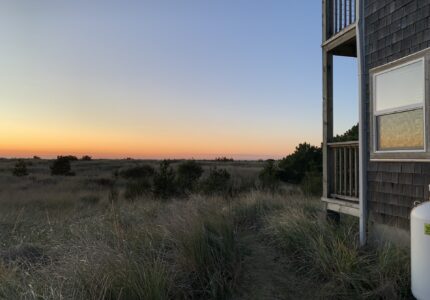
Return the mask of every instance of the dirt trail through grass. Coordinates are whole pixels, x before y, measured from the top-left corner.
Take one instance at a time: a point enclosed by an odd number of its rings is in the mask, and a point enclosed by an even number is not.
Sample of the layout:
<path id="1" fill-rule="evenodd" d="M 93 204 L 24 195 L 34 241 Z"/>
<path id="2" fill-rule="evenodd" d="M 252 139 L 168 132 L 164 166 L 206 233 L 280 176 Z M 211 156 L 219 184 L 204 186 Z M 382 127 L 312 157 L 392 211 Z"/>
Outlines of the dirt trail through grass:
<path id="1" fill-rule="evenodd" d="M 269 299 L 315 299 L 315 294 L 312 295 L 313 290 L 311 282 L 303 282 L 303 279 L 298 277 L 288 264 L 284 257 L 272 246 L 266 244 L 260 233 L 253 231 L 248 231 L 243 234 L 241 239 L 246 252 L 243 264 L 242 276 L 237 295 L 234 299 L 264 300 Z"/>

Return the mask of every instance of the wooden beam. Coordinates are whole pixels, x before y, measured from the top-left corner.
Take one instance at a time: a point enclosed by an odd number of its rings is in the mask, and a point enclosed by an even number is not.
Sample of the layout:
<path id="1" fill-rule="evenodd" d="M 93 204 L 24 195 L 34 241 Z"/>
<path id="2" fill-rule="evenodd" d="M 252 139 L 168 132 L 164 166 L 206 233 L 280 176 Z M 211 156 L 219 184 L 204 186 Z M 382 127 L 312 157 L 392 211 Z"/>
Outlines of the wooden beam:
<path id="1" fill-rule="evenodd" d="M 322 144 L 323 152 L 323 195 L 326 199 L 330 193 L 332 183 L 331 182 L 333 171 L 332 173 L 333 163 L 332 154 L 328 146 L 328 142 L 332 140 L 333 136 L 333 56 L 329 53 L 323 49 L 323 119 L 323 146 Z"/>
<path id="2" fill-rule="evenodd" d="M 352 56 L 356 56 L 356 25 L 357 24 L 353 23 L 331 37 L 323 42 L 322 46 L 325 51 L 329 52 L 337 52 L 336 55 Z M 346 49 L 342 49 L 343 45 Z"/>

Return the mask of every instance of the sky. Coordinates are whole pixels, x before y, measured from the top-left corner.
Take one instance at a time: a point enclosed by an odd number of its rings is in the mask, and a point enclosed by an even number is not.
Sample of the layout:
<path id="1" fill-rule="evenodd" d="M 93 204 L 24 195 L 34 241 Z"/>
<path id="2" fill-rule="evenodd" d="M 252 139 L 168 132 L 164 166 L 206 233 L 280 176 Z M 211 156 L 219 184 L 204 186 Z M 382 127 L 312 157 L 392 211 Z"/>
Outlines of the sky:
<path id="1" fill-rule="evenodd" d="M 0 2 L 0 157 L 52 156 L 69 154 L 80 155 L 86 154 L 102 158 L 210 158 L 225 156 L 241 159 L 280 158 L 292 152 L 297 144 L 303 142 L 320 145 L 322 137 L 321 1 L 264 0 L 141 0 L 79 0 L 69 1 L 47 0 L 6 0 Z M 357 69 L 354 59 L 335 58 L 334 124 L 336 133 L 342 133 L 357 122 Z"/>

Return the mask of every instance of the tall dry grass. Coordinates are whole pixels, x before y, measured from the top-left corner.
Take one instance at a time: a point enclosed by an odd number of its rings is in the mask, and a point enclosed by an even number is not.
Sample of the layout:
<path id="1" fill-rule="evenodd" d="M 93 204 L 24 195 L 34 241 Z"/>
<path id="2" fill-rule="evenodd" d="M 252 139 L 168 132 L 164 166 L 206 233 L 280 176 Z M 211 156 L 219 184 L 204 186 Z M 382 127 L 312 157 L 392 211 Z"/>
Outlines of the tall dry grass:
<path id="1" fill-rule="evenodd" d="M 401 249 L 391 244 L 375 247 L 360 248 L 358 241 L 358 226 L 356 218 L 343 218 L 340 225 L 328 223 L 314 202 L 303 201 L 286 207 L 268 218 L 264 231 L 267 239 L 274 247 L 278 247 L 290 262 L 292 267 L 302 276 L 315 282 L 315 289 L 321 297 L 333 299 L 349 299 L 353 298 L 368 299 L 402 299 L 410 297 L 409 267 L 409 252 L 405 249 Z"/>
<path id="2" fill-rule="evenodd" d="M 135 165 L 133 161 L 114 162 L 93 161 L 73 163 L 72 168 L 78 175 L 74 177 L 50 177 L 45 161 L 36 161 L 29 168 L 30 175 L 25 178 L 14 178 L 9 171 L 14 164 L 6 160 L 0 171 L 0 277 L 0 299 L 234 299 L 236 288 L 242 281 L 244 257 L 250 254 L 249 245 L 242 240 L 243 233 L 255 235 L 255 239 L 273 247 L 280 255 L 289 261 L 284 270 L 312 280 L 316 298 L 394 298 L 408 297 L 408 254 L 393 246 L 360 249 L 357 244 L 357 221 L 349 218 L 338 227 L 325 223 L 319 200 L 306 198 L 296 187 L 282 186 L 276 193 L 253 190 L 240 193 L 234 197 L 191 195 L 187 198 L 159 200 L 145 194 L 130 202 L 124 198 L 127 182 L 115 176 L 114 172 Z M 227 163 L 235 182 L 249 182 L 258 177 L 258 165 Z M 207 163 L 206 172 L 214 165 Z M 299 288 L 310 289 L 305 285 Z"/>

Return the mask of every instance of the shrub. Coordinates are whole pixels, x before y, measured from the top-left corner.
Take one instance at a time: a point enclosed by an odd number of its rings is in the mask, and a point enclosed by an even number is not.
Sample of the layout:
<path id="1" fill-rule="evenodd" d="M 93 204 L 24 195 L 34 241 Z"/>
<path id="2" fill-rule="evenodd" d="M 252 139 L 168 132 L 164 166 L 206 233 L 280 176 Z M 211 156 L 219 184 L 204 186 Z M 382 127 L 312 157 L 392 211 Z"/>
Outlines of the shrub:
<path id="1" fill-rule="evenodd" d="M 297 146 L 294 152 L 281 160 L 279 164 L 280 171 L 279 174 L 281 180 L 292 183 L 300 183 L 304 177 L 306 172 L 311 171 L 322 171 L 322 153 L 321 148 L 311 145 L 307 143 L 302 143 Z"/>
<path id="2" fill-rule="evenodd" d="M 24 160 L 18 160 L 16 163 L 12 173 L 13 173 L 14 176 L 22 177 L 23 176 L 27 176 L 28 174 L 27 165 Z"/>
<path id="3" fill-rule="evenodd" d="M 146 178 L 150 177 L 154 175 L 155 171 L 153 167 L 149 165 L 140 165 L 142 166 L 137 166 L 129 168 L 120 172 L 120 174 L 123 178 L 128 179 L 137 179 Z"/>
<path id="4" fill-rule="evenodd" d="M 228 193 L 230 189 L 230 180 L 231 176 L 226 169 L 217 169 L 216 167 L 211 169 L 207 178 L 202 183 L 202 190 L 207 194 L 217 194 L 221 195 L 224 194 L 224 195 Z"/>
<path id="5" fill-rule="evenodd" d="M 224 156 L 225 157 L 221 157 L 215 158 L 215 161 L 222 162 L 232 162 L 235 160 L 232 158 L 228 158 Z"/>
<path id="6" fill-rule="evenodd" d="M 82 196 L 80 199 L 81 203 L 87 205 L 97 205 L 95 204 L 99 203 L 100 199 L 98 196 L 94 195 L 85 195 L 87 196 Z"/>
<path id="7" fill-rule="evenodd" d="M 154 174 L 153 183 L 153 188 L 154 196 L 165 199 L 175 195 L 177 192 L 174 170 L 170 167 L 170 161 L 164 160 L 160 163 L 159 170 Z"/>
<path id="8" fill-rule="evenodd" d="M 109 188 L 115 185 L 115 180 L 110 178 L 94 178 L 96 179 L 91 179 L 87 181 L 90 183 L 92 183 L 98 185 L 102 187 L 106 187 Z"/>
<path id="9" fill-rule="evenodd" d="M 182 163 L 178 166 L 177 173 L 177 178 L 178 186 L 181 190 L 181 191 L 185 193 L 194 191 L 197 185 L 199 179 L 203 173 L 203 169 L 197 162 L 193 160 L 189 160 Z"/>
<path id="10" fill-rule="evenodd" d="M 58 156 L 56 160 L 53 163 L 50 168 L 51 170 L 51 175 L 58 175 L 73 176 L 74 174 L 71 170 L 70 157 L 68 156 Z"/>
<path id="11" fill-rule="evenodd" d="M 359 137 L 359 128 L 358 124 L 355 125 L 351 127 L 351 128 L 341 135 L 337 135 L 333 138 L 333 142 L 343 142 L 354 141 L 358 141 Z"/>
<path id="12" fill-rule="evenodd" d="M 70 161 L 78 161 L 78 158 L 76 156 L 70 155 L 66 155 L 68 156 L 61 156 L 64 158 L 69 160 Z"/>
<path id="13" fill-rule="evenodd" d="M 142 180 L 131 181 L 126 184 L 125 192 L 124 195 L 125 199 L 130 200 L 134 200 L 137 198 L 150 193 L 151 191 L 151 185 L 149 181 L 144 179 L 140 179 Z"/>
<path id="14" fill-rule="evenodd" d="M 322 194 L 322 172 L 310 171 L 305 173 L 305 175 L 300 184 L 301 189 L 306 196 L 321 196 Z"/>
<path id="15" fill-rule="evenodd" d="M 262 189 L 269 190 L 273 192 L 279 187 L 279 170 L 277 166 L 275 161 L 272 159 L 268 160 L 262 170 L 259 174 L 259 178 L 261 185 Z"/>
<path id="16" fill-rule="evenodd" d="M 81 160 L 84 161 L 91 161 L 92 159 L 92 157 L 87 155 L 83 155 L 85 156 L 82 156 Z"/>

